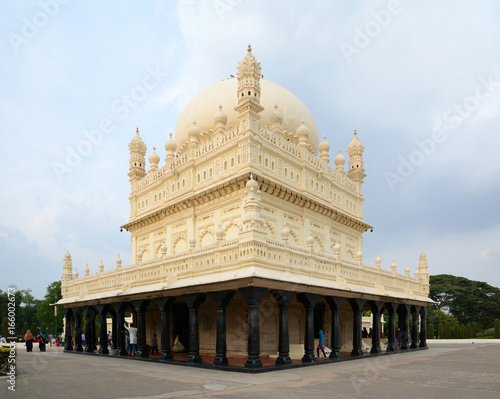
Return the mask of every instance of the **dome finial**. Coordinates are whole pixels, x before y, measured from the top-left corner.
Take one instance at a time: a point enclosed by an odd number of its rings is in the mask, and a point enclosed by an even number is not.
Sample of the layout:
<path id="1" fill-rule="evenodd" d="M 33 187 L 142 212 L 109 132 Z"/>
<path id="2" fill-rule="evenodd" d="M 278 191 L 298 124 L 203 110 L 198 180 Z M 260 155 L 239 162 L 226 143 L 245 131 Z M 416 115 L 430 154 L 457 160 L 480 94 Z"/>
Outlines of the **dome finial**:
<path id="1" fill-rule="evenodd" d="M 140 128 L 136 127 L 136 133 L 139 134 L 139 129 Z"/>
<path id="2" fill-rule="evenodd" d="M 249 52 L 247 53 L 251 53 L 252 49 L 251 50 L 251 46 L 249 43 L 248 47 L 247 51 Z"/>

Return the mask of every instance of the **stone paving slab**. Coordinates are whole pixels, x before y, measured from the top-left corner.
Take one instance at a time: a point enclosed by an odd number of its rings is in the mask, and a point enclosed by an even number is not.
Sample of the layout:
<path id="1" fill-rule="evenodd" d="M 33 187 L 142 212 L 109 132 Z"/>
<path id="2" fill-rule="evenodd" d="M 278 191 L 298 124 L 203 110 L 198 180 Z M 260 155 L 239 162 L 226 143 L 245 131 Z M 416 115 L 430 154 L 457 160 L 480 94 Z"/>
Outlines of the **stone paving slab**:
<path id="1" fill-rule="evenodd" d="M 19 374 L 16 378 L 16 392 L 8 391 L 6 377 L 0 377 L 0 398 L 104 398 L 108 399 L 145 398 L 185 398 L 202 399 L 225 398 L 252 399 L 257 397 L 294 399 L 299 398 L 380 398 L 401 397 L 406 399 L 438 397 L 443 399 L 450 398 L 500 398 L 500 345 L 484 343 L 476 344 L 440 344 L 433 342 L 429 350 L 363 359 L 254 375 L 178 366 L 107 357 L 70 354 L 57 351 L 27 353 L 20 349 L 17 361 Z"/>

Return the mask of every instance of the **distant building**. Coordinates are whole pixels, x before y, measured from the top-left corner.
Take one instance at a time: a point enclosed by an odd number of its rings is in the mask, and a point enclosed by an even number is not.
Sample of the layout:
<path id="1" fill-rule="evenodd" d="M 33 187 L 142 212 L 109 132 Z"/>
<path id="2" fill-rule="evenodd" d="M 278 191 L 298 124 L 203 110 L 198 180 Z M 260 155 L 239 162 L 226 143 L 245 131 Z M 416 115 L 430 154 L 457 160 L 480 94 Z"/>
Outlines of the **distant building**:
<path id="1" fill-rule="evenodd" d="M 155 332 L 161 349 L 160 360 L 172 360 L 172 347 L 176 337 L 188 349 L 187 363 L 201 363 L 204 356 L 212 358 L 215 366 L 228 366 L 228 357 L 246 359 L 245 368 L 262 368 L 262 359 L 276 358 L 276 365 L 291 365 L 290 348 L 300 348 L 302 362 L 316 362 L 314 340 L 321 328 L 324 332 L 331 359 L 338 359 L 346 352 L 353 356 L 363 356 L 361 333 L 363 312 L 371 310 L 373 328 L 371 353 L 380 353 L 380 313 L 388 310 L 388 351 L 395 351 L 395 313 L 399 314 L 399 327 L 402 332 L 401 350 L 408 349 L 409 315 L 413 315 L 411 348 L 426 348 L 426 310 L 429 303 L 429 279 L 425 254 L 421 255 L 413 278 L 407 266 L 404 274 L 397 274 L 394 261 L 390 270 L 382 269 L 378 255 L 374 266 L 363 264 L 362 234 L 372 227 L 363 220 L 364 146 L 355 132 L 347 150 L 349 161 L 338 151 L 330 168 L 330 143 L 320 140 L 313 116 L 299 99 L 284 88 L 261 77 L 261 68 L 248 47 L 248 52 L 238 66 L 237 76 L 212 85 L 192 100 L 180 115 L 175 132 L 165 143 L 166 157 L 163 166 L 155 147 L 145 162 L 147 148 L 137 131 L 130 145 L 130 219 L 122 228 L 131 232 L 132 264 L 124 267 L 119 256 L 114 268 L 105 271 L 101 261 L 98 274 L 90 275 L 87 266 L 82 277 L 73 268 L 70 253 L 65 253 L 60 304 L 66 309 L 66 350 L 93 352 L 97 347 L 96 335 L 105 343 L 107 315 L 113 318 L 113 354 L 127 355 L 123 330 L 124 315 L 130 311 L 138 328 L 138 357 L 149 357 L 146 347 Z M 87 338 L 84 349 L 79 338 L 83 329 Z M 86 326 L 80 326 L 81 314 L 86 314 Z M 94 319 L 100 317 L 100 331 L 96 331 Z M 102 345 L 98 353 L 108 354 L 110 350 Z M 75 338 L 75 348 L 70 344 L 72 334 Z"/>

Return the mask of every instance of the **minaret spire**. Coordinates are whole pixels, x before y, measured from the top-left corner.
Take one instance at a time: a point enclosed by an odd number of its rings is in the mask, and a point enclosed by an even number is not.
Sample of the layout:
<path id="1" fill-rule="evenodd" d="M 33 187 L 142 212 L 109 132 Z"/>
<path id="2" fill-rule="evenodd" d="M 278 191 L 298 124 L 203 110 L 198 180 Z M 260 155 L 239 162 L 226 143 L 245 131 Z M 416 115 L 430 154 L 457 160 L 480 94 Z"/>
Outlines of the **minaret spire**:
<path id="1" fill-rule="evenodd" d="M 256 60 L 251 51 L 251 47 L 249 44 L 247 54 L 238 65 L 237 73 L 238 85 L 237 95 L 238 99 L 238 104 L 234 109 L 239 113 L 240 125 L 240 129 L 242 132 L 256 127 L 256 121 L 260 119 L 259 113 L 265 109 L 260 105 L 261 87 L 260 89 L 261 68 L 260 63 Z"/>

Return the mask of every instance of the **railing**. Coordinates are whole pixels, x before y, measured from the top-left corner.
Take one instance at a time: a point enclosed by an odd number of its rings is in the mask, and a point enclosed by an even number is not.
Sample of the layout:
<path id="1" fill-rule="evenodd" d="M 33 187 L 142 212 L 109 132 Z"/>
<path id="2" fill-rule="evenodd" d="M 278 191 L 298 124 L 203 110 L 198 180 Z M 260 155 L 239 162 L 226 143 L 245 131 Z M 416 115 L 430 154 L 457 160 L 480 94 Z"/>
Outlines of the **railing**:
<path id="1" fill-rule="evenodd" d="M 410 298 L 414 295 L 428 297 L 428 280 L 404 275 L 352 261 L 338 259 L 333 255 L 313 251 L 307 248 L 291 246 L 277 240 L 269 239 L 264 242 L 248 242 L 240 243 L 238 239 L 217 243 L 205 247 L 193 249 L 176 254 L 165 256 L 99 273 L 62 282 L 63 299 L 95 294 L 105 297 L 107 292 L 114 296 L 118 292 L 123 292 L 132 287 L 144 287 L 159 283 L 168 285 L 169 277 L 176 276 L 178 280 L 188 279 L 199 275 L 216 274 L 240 267 L 244 261 L 259 259 L 259 265 L 265 264 L 270 269 L 287 271 L 300 278 L 300 276 L 316 277 L 322 280 L 338 281 L 342 279 L 352 291 L 358 288 L 377 290 L 388 290 L 399 293 L 404 297 Z"/>

